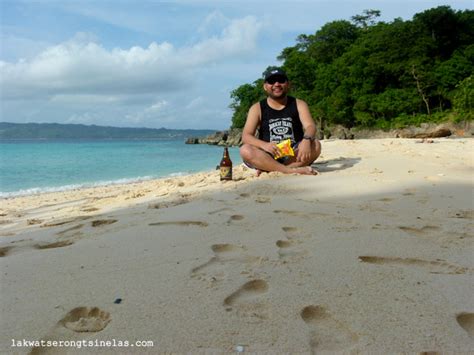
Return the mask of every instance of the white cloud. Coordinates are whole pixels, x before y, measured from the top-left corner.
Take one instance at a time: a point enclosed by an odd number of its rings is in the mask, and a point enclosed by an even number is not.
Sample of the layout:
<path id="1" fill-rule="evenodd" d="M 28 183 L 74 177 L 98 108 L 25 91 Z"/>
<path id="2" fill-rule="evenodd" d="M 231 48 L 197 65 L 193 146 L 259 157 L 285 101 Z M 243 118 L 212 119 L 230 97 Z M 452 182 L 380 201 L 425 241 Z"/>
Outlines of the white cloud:
<path id="1" fill-rule="evenodd" d="M 52 103 L 56 103 L 72 105 L 80 105 L 103 104 L 111 104 L 120 102 L 121 98 L 117 96 L 103 95 L 76 94 L 59 94 L 51 97 L 49 101 Z"/>
<path id="2" fill-rule="evenodd" d="M 208 36 L 210 33 L 214 33 L 218 31 L 226 26 L 230 23 L 229 19 L 223 15 L 221 11 L 215 10 L 206 16 L 206 17 L 197 30 L 198 33 L 204 36 Z"/>
<path id="3" fill-rule="evenodd" d="M 205 101 L 203 97 L 197 97 L 190 101 L 185 107 L 185 109 L 190 110 L 197 109 L 195 108 L 200 108 L 204 106 Z"/>
<path id="4" fill-rule="evenodd" d="M 105 95 L 167 92 L 184 88 L 188 84 L 185 80 L 192 72 L 207 64 L 237 56 L 247 55 L 256 48 L 256 43 L 260 28 L 259 22 L 253 16 L 234 20 L 222 32 L 220 36 L 211 37 L 190 46 L 178 48 L 167 42 L 159 43 L 154 42 L 145 48 L 137 46 L 126 49 L 117 48 L 108 50 L 98 43 L 91 40 L 90 36 L 80 35 L 66 42 L 49 47 L 31 60 L 22 60 L 15 63 L 0 62 L 0 82 L 2 90 L 2 100 L 30 97 L 48 97 L 60 95 Z"/>
<path id="5" fill-rule="evenodd" d="M 44 50 L 51 45 L 45 41 L 34 40 L 16 35 L 11 34 L 0 31 L 0 58 L 32 58 L 38 53 Z"/>
<path id="6" fill-rule="evenodd" d="M 149 112 L 158 112 L 160 111 L 167 106 L 168 106 L 168 102 L 164 100 L 159 100 L 150 106 L 147 110 Z"/>

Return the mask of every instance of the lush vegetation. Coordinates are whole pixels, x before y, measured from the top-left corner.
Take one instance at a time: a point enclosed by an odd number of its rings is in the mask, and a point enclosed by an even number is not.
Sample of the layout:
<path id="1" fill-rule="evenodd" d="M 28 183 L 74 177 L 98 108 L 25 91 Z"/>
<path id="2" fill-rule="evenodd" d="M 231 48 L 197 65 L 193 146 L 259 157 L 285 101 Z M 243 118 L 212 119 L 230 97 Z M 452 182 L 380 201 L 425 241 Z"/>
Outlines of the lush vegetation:
<path id="1" fill-rule="evenodd" d="M 174 130 L 162 128 L 158 129 L 140 128 L 129 128 L 109 127 L 93 125 L 71 124 L 43 123 L 44 124 L 33 123 L 21 124 L 4 122 L 0 122 L 0 139 L 8 140 L 11 139 L 169 139 L 205 136 L 215 132 L 210 130 Z"/>
<path id="2" fill-rule="evenodd" d="M 347 127 L 397 128 L 428 121 L 435 122 L 449 119 L 456 120 L 473 120 L 474 90 L 473 74 L 474 66 L 474 10 L 455 11 L 448 6 L 440 6 L 417 14 L 410 20 L 396 19 L 389 23 L 375 21 L 381 15 L 379 10 L 366 10 L 363 14 L 352 17 L 352 21 L 340 20 L 327 23 L 313 35 L 299 35 L 294 46 L 283 49 L 278 58 L 290 78 L 293 95 L 306 101 L 310 107 L 313 116 L 322 128 L 328 125 L 341 124 Z M 252 83 L 240 86 L 231 93 L 232 102 L 230 106 L 233 110 L 232 126 L 236 128 L 244 127 L 247 112 L 251 104 L 265 97 L 262 88 L 263 80 L 259 79 Z"/>

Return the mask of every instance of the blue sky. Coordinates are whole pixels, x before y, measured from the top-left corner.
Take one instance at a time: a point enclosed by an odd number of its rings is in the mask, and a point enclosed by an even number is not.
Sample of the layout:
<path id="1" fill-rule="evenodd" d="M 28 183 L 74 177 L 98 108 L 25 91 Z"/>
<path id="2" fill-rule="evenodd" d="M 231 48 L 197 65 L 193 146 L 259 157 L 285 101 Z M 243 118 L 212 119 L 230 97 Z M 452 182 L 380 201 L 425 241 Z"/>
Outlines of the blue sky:
<path id="1" fill-rule="evenodd" d="M 305 0 L 281 1 L 227 1 L 182 0 L 170 1 L 146 0 L 0 0 L 1 11 L 0 40 L 0 121 L 24 123 L 35 122 L 79 123 L 127 127 L 221 129 L 226 129 L 231 125 L 230 91 L 245 83 L 250 83 L 259 78 L 267 66 L 279 64 L 276 58 L 283 48 L 294 45 L 298 34 L 313 34 L 328 21 L 350 18 L 366 9 L 377 9 L 382 11 L 379 20 L 389 22 L 398 17 L 408 20 L 416 13 L 441 5 L 448 5 L 457 10 L 473 9 L 472 1 L 390 0 L 333 1 Z"/>

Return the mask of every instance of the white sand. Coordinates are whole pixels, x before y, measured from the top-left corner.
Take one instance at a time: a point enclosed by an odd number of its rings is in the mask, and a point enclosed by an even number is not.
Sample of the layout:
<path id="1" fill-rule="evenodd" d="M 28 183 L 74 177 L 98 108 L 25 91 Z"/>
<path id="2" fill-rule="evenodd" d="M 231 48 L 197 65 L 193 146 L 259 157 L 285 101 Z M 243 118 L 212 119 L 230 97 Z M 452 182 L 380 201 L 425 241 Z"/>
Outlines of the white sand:
<path id="1" fill-rule="evenodd" d="M 237 181 L 220 183 L 217 172 L 140 183 L 1 200 L 0 259 L 1 353 L 28 353 L 32 348 L 12 347 L 12 340 L 51 340 L 123 341 L 152 340 L 155 346 L 140 349 L 140 353 L 212 353 L 233 352 L 300 353 L 344 351 L 354 353 L 474 352 L 474 297 L 473 200 L 474 144 L 472 139 L 436 139 L 431 144 L 402 139 L 323 141 L 323 154 L 316 167 L 322 173 L 318 176 L 287 176 L 266 173 L 258 178 L 241 167 L 234 168 Z M 89 348 L 84 352 L 136 353 L 136 347 Z M 36 348 L 35 352 L 72 353 L 74 348 Z"/>

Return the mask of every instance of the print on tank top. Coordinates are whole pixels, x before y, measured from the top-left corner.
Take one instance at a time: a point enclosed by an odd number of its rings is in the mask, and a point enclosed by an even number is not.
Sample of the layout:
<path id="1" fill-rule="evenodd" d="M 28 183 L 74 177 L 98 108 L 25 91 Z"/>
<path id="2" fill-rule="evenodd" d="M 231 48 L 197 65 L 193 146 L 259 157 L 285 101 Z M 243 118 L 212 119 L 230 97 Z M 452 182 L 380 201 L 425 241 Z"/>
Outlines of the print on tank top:
<path id="1" fill-rule="evenodd" d="M 281 118 L 269 119 L 269 123 L 270 141 L 273 142 L 279 142 L 283 140 L 289 139 L 293 142 L 295 141 L 293 131 L 293 124 L 291 116 L 286 118 Z"/>

